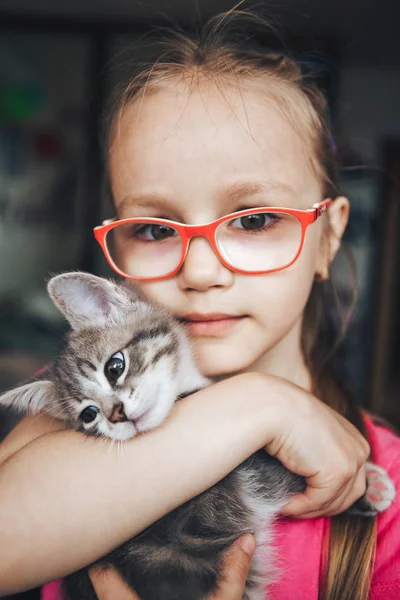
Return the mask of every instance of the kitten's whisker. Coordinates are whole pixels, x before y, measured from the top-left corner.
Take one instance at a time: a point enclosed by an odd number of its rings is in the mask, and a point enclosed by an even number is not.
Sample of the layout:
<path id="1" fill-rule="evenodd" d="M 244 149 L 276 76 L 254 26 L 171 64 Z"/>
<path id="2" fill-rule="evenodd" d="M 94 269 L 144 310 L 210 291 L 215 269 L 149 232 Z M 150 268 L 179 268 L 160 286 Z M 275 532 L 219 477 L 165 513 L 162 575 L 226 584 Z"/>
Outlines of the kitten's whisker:
<path id="1" fill-rule="evenodd" d="M 118 470 L 120 467 L 120 449 L 121 443 L 119 439 L 117 442 L 117 458 Z"/>
<path id="2" fill-rule="evenodd" d="M 48 415 L 51 416 L 51 423 L 52 423 L 56 420 L 58 420 L 62 422 L 64 419 L 60 417 L 63 413 L 63 412 L 62 408 L 56 415 L 51 414 L 51 408 L 47 409 L 49 410 L 41 411 L 41 412 L 34 415 L 34 420 L 37 421 L 40 417 L 44 415 Z"/>
<path id="3" fill-rule="evenodd" d="M 62 410 L 62 407 L 61 407 L 57 404 L 50 406 L 47 408 L 43 410 L 42 408 L 38 414 L 37 412 L 35 416 L 38 416 L 49 413 L 50 411 L 59 409 Z"/>
<path id="4" fill-rule="evenodd" d="M 53 415 L 52 414 L 53 420 L 53 421 L 57 419 L 58 419 L 62 421 L 65 420 L 61 417 L 66 413 L 64 413 L 64 409 L 61 407 L 59 411 L 57 412 L 55 416 Z"/>
<path id="5" fill-rule="evenodd" d="M 99 443 L 98 448 L 99 453 L 101 453 L 109 438 L 107 436 L 103 435 L 102 435 L 97 439 L 99 439 Z"/>
<path id="6" fill-rule="evenodd" d="M 53 420 L 59 416 L 63 413 L 63 407 L 65 406 L 69 406 L 70 402 L 67 400 L 62 400 L 56 402 L 51 406 L 45 409 L 41 409 L 39 412 L 34 414 L 34 416 L 36 420 L 41 417 L 39 416 L 50 414 L 53 410 L 58 408 L 60 409 L 56 417 L 53 415 Z"/>
<path id="7" fill-rule="evenodd" d="M 119 470 L 120 464 L 119 449 L 119 445 L 118 440 L 113 439 L 113 447 L 114 445 L 116 446 L 117 454 L 117 466 Z"/>
<path id="8" fill-rule="evenodd" d="M 111 439 L 111 444 L 109 446 L 107 453 L 107 457 L 108 459 L 110 454 L 111 454 L 113 446 L 114 446 L 114 442 L 115 442 L 114 438 L 108 438 Z"/>
<path id="9" fill-rule="evenodd" d="M 41 417 L 41 416 L 45 415 L 52 409 L 47 409 L 49 410 L 42 411 L 38 413 L 37 413 L 31 415 L 33 420 L 32 425 L 36 423 Z"/>
<path id="10" fill-rule="evenodd" d="M 51 414 L 55 407 L 53 406 L 46 409 L 42 410 L 41 410 L 37 413 L 35 413 L 31 416 L 33 416 L 35 421 L 37 421 L 41 416 Z M 57 414 L 57 416 L 63 413 L 62 408 Z M 56 417 L 54 417 L 54 415 L 51 415 L 53 418 L 54 421 Z"/>
<path id="11" fill-rule="evenodd" d="M 106 449 L 105 454 L 106 460 L 109 453 L 111 444 L 109 444 L 110 440 L 110 438 L 104 434 L 101 434 L 98 438 L 99 442 L 98 446 L 98 450 L 99 454 L 102 453 L 104 457 L 103 451 L 105 447 L 108 443 L 108 448 Z"/>
<path id="12" fill-rule="evenodd" d="M 122 459 L 124 462 L 125 458 L 125 445 L 123 441 L 120 442 L 121 448 L 121 453 Z"/>

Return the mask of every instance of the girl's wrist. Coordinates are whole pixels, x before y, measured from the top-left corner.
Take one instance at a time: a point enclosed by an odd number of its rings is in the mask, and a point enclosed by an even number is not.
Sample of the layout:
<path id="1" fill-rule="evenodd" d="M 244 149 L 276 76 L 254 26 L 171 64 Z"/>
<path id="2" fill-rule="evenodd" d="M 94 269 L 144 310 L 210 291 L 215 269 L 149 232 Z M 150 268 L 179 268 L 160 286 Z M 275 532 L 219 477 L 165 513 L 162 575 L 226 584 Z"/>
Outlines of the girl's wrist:
<path id="1" fill-rule="evenodd" d="M 222 381 L 217 385 L 221 385 L 221 392 L 227 400 L 226 410 L 230 412 L 237 406 L 238 416 L 241 412 L 241 425 L 243 433 L 247 438 L 251 446 L 250 454 L 273 443 L 274 439 L 279 437 L 290 414 L 296 411 L 295 402 L 298 398 L 298 404 L 307 404 L 300 398 L 307 393 L 296 386 L 292 386 L 286 381 L 274 376 L 257 372 L 247 372 Z"/>
<path id="2" fill-rule="evenodd" d="M 294 419 L 298 421 L 310 419 L 313 413 L 313 401 L 318 402 L 312 395 L 302 388 L 282 378 L 268 374 L 254 372 L 245 374 L 252 378 L 249 384 L 252 394 L 251 399 L 256 420 L 254 427 L 255 434 L 260 436 L 260 446 L 266 449 L 269 454 L 276 456 Z"/>

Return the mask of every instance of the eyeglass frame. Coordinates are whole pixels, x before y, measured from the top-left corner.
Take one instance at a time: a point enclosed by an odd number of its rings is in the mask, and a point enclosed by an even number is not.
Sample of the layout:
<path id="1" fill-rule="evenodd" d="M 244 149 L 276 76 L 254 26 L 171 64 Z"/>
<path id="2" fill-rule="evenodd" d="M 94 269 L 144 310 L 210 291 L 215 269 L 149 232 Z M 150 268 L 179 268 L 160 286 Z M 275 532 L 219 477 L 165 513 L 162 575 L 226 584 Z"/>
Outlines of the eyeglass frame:
<path id="1" fill-rule="evenodd" d="M 295 209 L 279 207 L 260 207 L 238 211 L 224 216 L 214 221 L 201 225 L 185 224 L 166 219 L 147 217 L 138 217 L 122 219 L 113 218 L 103 221 L 102 225 L 96 226 L 93 231 L 96 240 L 100 245 L 105 256 L 111 268 L 119 275 L 124 278 L 134 280 L 152 281 L 166 279 L 175 275 L 183 265 L 187 255 L 191 239 L 196 236 L 204 237 L 208 240 L 217 256 L 223 265 L 230 270 L 241 274 L 258 275 L 280 271 L 286 269 L 296 262 L 302 251 L 308 227 L 316 221 L 328 208 L 333 201 L 331 197 L 313 205 L 310 209 Z M 294 216 L 301 223 L 302 235 L 297 253 L 292 261 L 281 267 L 259 271 L 248 271 L 239 269 L 226 262 L 219 250 L 216 237 L 216 231 L 221 224 L 232 219 L 239 218 L 254 214 L 258 214 L 260 211 L 287 214 Z M 107 248 L 106 236 L 109 231 L 122 224 L 139 223 L 144 223 L 149 224 L 158 224 L 173 228 L 179 233 L 182 244 L 181 258 L 177 267 L 165 275 L 152 277 L 137 277 L 126 274 L 115 264 Z"/>

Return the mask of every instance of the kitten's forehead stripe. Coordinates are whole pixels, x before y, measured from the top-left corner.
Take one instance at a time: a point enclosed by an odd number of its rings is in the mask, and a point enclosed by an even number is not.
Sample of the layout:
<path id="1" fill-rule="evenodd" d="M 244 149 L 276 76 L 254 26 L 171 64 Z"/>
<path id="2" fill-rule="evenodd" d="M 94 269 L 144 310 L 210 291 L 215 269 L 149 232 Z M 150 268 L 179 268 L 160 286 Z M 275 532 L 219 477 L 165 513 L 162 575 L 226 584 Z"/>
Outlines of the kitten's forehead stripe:
<path id="1" fill-rule="evenodd" d="M 88 377 L 88 371 L 92 372 L 96 372 L 97 369 L 96 369 L 95 365 L 88 360 L 84 359 L 77 359 L 76 364 L 76 366 L 83 377 Z"/>
<path id="2" fill-rule="evenodd" d="M 76 366 L 82 376 L 85 377 L 87 376 L 87 373 L 83 367 L 81 363 L 82 362 L 78 360 L 76 364 Z"/>
<path id="3" fill-rule="evenodd" d="M 145 369 L 146 362 L 143 353 L 138 353 L 135 348 L 135 350 L 132 349 L 129 353 L 130 363 L 130 370 L 129 368 L 130 373 L 138 374 L 144 371 Z"/>
<path id="4" fill-rule="evenodd" d="M 141 375 L 146 371 L 148 367 L 148 363 L 142 359 L 140 361 L 138 360 L 137 359 L 135 367 L 136 365 L 135 375 L 139 376 L 140 375 Z"/>
<path id="5" fill-rule="evenodd" d="M 155 338 L 162 335 L 166 335 L 172 331 L 169 326 L 165 324 L 161 325 L 151 329 L 144 329 L 137 332 L 131 339 L 125 347 L 139 343 L 139 342 Z"/>
<path id="6" fill-rule="evenodd" d="M 83 364 L 93 371 L 96 371 L 97 369 L 95 365 L 90 361 L 86 359 L 81 359 Z"/>
<path id="7" fill-rule="evenodd" d="M 173 355 L 177 352 L 178 348 L 178 343 L 175 341 L 170 344 L 159 349 L 153 357 L 151 363 L 152 364 L 154 365 L 161 357 L 168 355 Z"/>

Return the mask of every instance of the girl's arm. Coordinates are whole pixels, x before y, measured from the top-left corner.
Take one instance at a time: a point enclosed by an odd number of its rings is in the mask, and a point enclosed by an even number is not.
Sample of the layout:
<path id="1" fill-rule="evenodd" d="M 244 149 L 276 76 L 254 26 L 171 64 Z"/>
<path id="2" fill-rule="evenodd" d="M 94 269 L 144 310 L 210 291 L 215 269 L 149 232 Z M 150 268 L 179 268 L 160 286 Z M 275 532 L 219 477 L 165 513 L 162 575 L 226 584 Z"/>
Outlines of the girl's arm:
<path id="1" fill-rule="evenodd" d="M 265 446 L 291 469 L 311 478 L 317 487 L 320 480 L 327 498 L 336 497 L 344 483 L 354 479 L 354 474 L 368 456 L 357 431 L 348 429 L 319 401 L 299 388 L 276 378 L 248 373 L 227 379 L 195 394 L 176 404 L 170 416 L 159 428 L 121 444 L 84 436 L 73 431 L 58 431 L 46 433 L 28 443 L 4 462 L 0 468 L 0 595 L 19 591 L 65 575 L 94 561 L 139 532 L 165 514 L 218 481 L 257 449 Z M 352 501 L 361 495 L 361 489 Z M 335 460 L 328 459 L 332 452 Z"/>
<path id="2" fill-rule="evenodd" d="M 42 415 L 40 417 L 36 416 L 27 416 L 18 423 L 0 444 L 0 467 L 10 457 L 17 452 L 24 446 L 31 442 L 35 439 L 47 433 L 64 430 L 63 423 L 48 416 Z"/>
<path id="3" fill-rule="evenodd" d="M 268 404 L 258 393 L 255 376 L 243 375 L 214 385 L 176 404 L 170 418 L 159 428 L 120 444 L 85 436 L 70 430 L 46 433 L 28 443 L 4 462 L 0 469 L 0 595 L 19 591 L 62 576 L 94 561 L 142 530 L 172 509 L 214 484 L 253 452 L 266 443 L 266 423 L 273 418 Z M 243 400 L 250 397 L 248 411 Z M 20 429 L 27 436 L 27 427 Z"/>

